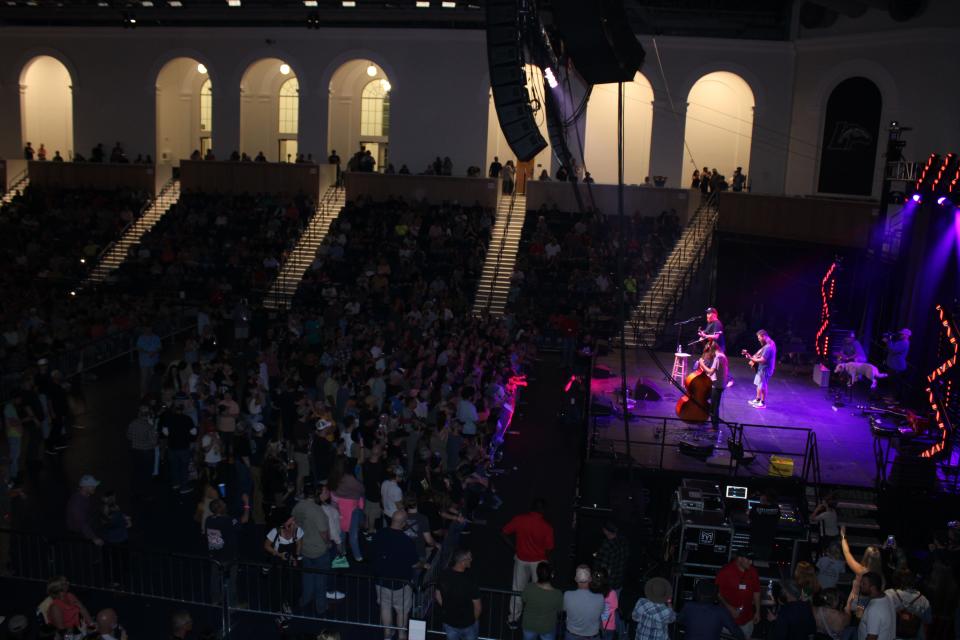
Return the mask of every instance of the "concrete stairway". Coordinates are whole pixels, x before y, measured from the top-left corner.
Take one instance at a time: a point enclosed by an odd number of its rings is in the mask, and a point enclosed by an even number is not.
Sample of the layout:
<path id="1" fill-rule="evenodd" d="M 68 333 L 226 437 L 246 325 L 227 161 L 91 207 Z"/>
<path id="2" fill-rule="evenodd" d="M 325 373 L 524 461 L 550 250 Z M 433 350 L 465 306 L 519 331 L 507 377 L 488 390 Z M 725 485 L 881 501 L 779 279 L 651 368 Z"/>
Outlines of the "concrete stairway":
<path id="1" fill-rule="evenodd" d="M 345 192 L 343 188 L 329 187 L 317 205 L 315 212 L 294 249 L 282 266 L 278 275 L 264 299 L 264 306 L 274 309 L 289 308 L 293 297 L 306 271 L 315 259 L 316 253 L 328 233 L 331 224 L 339 215 L 345 203 Z"/>
<path id="2" fill-rule="evenodd" d="M 478 316 L 486 311 L 493 315 L 502 315 L 505 309 L 510 288 L 510 281 L 516 261 L 520 238 L 526 215 L 526 200 L 524 195 L 502 195 L 498 203 L 496 218 L 475 299 L 473 313 Z"/>
<path id="3" fill-rule="evenodd" d="M 108 246 L 106 250 L 102 253 L 101 258 L 88 277 L 86 284 L 103 282 L 111 272 L 118 268 L 126 259 L 130 247 L 140 242 L 144 235 L 165 215 L 172 205 L 178 201 L 180 196 L 180 186 L 178 180 L 171 180 L 164 187 L 139 218 L 130 224 L 119 240 Z"/>
<path id="4" fill-rule="evenodd" d="M 21 178 L 14 183 L 2 196 L 2 204 L 6 204 L 10 203 L 19 190 L 20 194 L 29 186 L 30 180 L 26 172 L 24 172 Z"/>
<path id="5" fill-rule="evenodd" d="M 636 346 L 639 337 L 646 344 L 653 345 L 663 330 L 663 323 L 669 322 L 675 296 L 682 296 L 687 285 L 684 281 L 684 277 L 695 262 L 707 254 L 713 241 L 715 227 L 718 217 L 716 199 L 712 199 L 699 207 L 667 258 L 653 282 L 644 295 L 640 303 L 633 310 L 625 328 L 625 338 L 628 346 Z"/>

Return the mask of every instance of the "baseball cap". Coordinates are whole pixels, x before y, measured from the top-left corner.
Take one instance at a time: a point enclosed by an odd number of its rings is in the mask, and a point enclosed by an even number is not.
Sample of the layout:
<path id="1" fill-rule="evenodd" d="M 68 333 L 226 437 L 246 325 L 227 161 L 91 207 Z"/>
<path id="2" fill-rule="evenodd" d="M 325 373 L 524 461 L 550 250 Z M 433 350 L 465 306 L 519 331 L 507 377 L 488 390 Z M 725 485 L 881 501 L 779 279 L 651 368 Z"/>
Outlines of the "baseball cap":
<path id="1" fill-rule="evenodd" d="M 755 556 L 754 552 L 750 549 L 742 548 L 734 551 L 734 557 L 741 557 L 753 560 Z"/>
<path id="2" fill-rule="evenodd" d="M 92 488 L 96 488 L 101 483 L 95 477 L 89 474 L 84 474 L 81 478 L 79 482 L 79 487 L 85 488 L 89 487 Z"/>
<path id="3" fill-rule="evenodd" d="M 709 314 L 710 313 L 717 313 L 717 309 L 713 307 L 708 307 L 705 312 L 705 313 Z"/>

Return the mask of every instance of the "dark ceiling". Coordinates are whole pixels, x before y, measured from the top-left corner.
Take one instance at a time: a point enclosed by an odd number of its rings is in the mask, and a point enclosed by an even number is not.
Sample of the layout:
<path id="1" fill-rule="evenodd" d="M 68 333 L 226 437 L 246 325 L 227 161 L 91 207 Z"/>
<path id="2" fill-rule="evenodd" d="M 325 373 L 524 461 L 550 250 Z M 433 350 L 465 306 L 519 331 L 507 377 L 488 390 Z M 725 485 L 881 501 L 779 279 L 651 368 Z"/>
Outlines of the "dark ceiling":
<path id="1" fill-rule="evenodd" d="M 267 26 L 296 28 L 357 26 L 483 29 L 485 0 L 428 0 L 429 7 L 417 7 L 417 0 L 354 0 L 356 6 L 344 6 L 343 0 L 234 0 L 240 6 L 230 6 L 227 0 L 0 0 L 0 25 L 107 26 L 130 27 L 134 18 L 137 28 L 192 26 L 215 27 L 248 26 Z M 782 40 L 788 37 L 792 0 L 625 0 L 626 14 L 636 33 L 712 37 Z M 550 0 L 541 0 L 537 4 L 549 14 Z"/>

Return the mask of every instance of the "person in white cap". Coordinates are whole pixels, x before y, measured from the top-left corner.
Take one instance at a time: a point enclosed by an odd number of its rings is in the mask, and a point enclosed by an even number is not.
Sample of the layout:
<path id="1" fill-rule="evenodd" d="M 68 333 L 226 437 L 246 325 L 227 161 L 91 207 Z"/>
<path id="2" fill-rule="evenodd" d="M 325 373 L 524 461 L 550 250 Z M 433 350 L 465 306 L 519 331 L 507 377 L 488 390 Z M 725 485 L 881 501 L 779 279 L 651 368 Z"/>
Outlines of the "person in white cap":
<path id="1" fill-rule="evenodd" d="M 577 585 L 577 589 L 565 592 L 563 596 L 563 609 L 566 613 L 566 637 L 576 640 L 594 639 L 599 635 L 601 618 L 605 605 L 604 596 L 590 590 L 592 574 L 591 568 L 587 565 L 578 565 L 575 574 L 575 581 Z"/>
<path id="2" fill-rule="evenodd" d="M 86 474 L 81 477 L 77 491 L 71 497 L 67 505 L 66 514 L 66 521 L 67 529 L 84 537 L 98 546 L 103 545 L 103 540 L 98 536 L 94 526 L 94 507 L 92 497 L 100 483 L 93 475 Z"/>

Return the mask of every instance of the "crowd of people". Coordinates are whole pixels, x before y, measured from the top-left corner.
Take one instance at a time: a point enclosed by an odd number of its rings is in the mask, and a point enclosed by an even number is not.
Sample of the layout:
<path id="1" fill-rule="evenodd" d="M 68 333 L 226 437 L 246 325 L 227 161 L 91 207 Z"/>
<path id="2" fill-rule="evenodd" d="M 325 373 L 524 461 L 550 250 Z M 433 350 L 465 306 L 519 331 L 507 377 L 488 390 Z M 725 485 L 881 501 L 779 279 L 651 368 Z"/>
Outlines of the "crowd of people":
<path id="1" fill-rule="evenodd" d="M 109 279 L 112 286 L 122 291 L 145 291 L 150 289 L 184 295 L 186 301 L 219 304 L 234 293 L 239 297 L 253 298 L 264 293 L 275 277 L 287 254 L 292 250 L 314 211 L 314 202 L 306 195 L 287 198 L 265 195 L 216 195 L 187 192 L 136 245 L 132 246 L 127 259 Z"/>
<path id="2" fill-rule="evenodd" d="M 527 216 L 522 232 L 517 263 L 511 278 L 510 301 L 522 317 L 535 321 L 558 337 L 580 333 L 609 336 L 615 332 L 619 316 L 616 275 L 616 265 L 620 234 L 618 223 L 598 210 L 590 209 L 585 213 L 566 213 L 543 208 Z M 624 249 L 624 278 L 622 286 L 630 306 L 636 305 L 680 235 L 681 229 L 678 215 L 673 210 L 661 212 L 658 216 L 646 216 L 637 212 L 627 220 L 627 233 Z"/>
<path id="3" fill-rule="evenodd" d="M 42 142 L 36 149 L 29 140 L 24 146 L 23 156 L 26 161 L 46 161 L 61 162 L 68 161 L 101 163 L 105 162 L 121 164 L 126 164 L 131 162 L 121 142 L 116 142 L 108 156 L 102 142 L 92 148 L 89 159 L 78 152 L 74 154 L 72 158 L 64 158 L 59 149 L 55 149 L 53 156 L 49 156 L 49 151 Z M 153 164 L 153 158 L 148 154 L 138 154 L 132 162 L 136 164 Z"/>
<path id="4" fill-rule="evenodd" d="M 118 300 L 114 305 L 98 298 L 79 302 L 72 293 L 109 243 L 119 238 L 124 228 L 139 216 L 147 199 L 145 194 L 124 190 L 111 191 L 40 188 L 29 186 L 23 193 L 14 195 L 10 202 L 0 207 L 0 283 L 4 291 L 0 322 L 4 330 L 0 344 L 0 360 L 6 373 L 18 373 L 41 358 L 48 358 L 54 353 L 82 345 L 107 333 L 124 328 L 129 311 L 126 301 Z"/>

